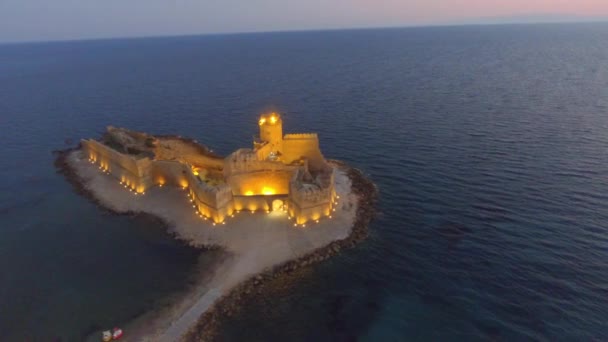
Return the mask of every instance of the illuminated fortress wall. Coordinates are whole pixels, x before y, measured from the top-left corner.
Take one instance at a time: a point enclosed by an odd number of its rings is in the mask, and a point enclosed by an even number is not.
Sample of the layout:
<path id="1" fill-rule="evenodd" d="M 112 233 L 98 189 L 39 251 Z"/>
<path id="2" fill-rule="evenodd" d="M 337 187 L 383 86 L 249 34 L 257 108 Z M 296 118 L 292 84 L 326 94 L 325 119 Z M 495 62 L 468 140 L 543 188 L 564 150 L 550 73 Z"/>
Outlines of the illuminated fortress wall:
<path id="1" fill-rule="evenodd" d="M 290 216 L 296 217 L 296 224 L 304 224 L 311 221 L 316 221 L 324 217 L 329 217 L 334 209 L 334 203 L 336 200 L 336 195 L 334 187 L 334 170 L 331 169 L 327 182 L 329 186 L 325 187 L 313 184 L 309 184 L 302 182 L 303 172 L 299 171 L 293 176 L 290 182 L 289 211 Z"/>
<path id="2" fill-rule="evenodd" d="M 103 169 L 108 171 L 128 187 L 140 193 L 144 192 L 148 187 L 152 185 L 151 179 L 148 177 L 147 172 L 151 162 L 149 158 L 138 158 L 121 153 L 109 147 L 94 140 L 82 140 L 81 143 L 83 150 L 89 159 L 91 159 Z"/>
<path id="3" fill-rule="evenodd" d="M 135 158 L 119 152 L 94 140 L 83 140 L 82 145 L 88 156 L 100 164 L 100 166 L 104 168 L 109 167 L 109 163 L 114 164 L 135 177 L 141 176 L 141 171 L 140 171 Z"/>
<path id="4" fill-rule="evenodd" d="M 303 158 L 307 159 L 311 170 L 321 170 L 325 164 L 325 159 L 321 153 L 317 134 L 286 134 L 283 140 L 283 154 L 282 158 L 285 163 L 290 163 Z"/>
<path id="5" fill-rule="evenodd" d="M 287 195 L 289 192 L 289 182 L 293 173 L 298 168 L 295 166 L 290 166 L 276 161 L 260 160 L 256 153 L 248 149 L 241 149 L 229 155 L 225 160 L 224 169 L 224 177 L 232 189 L 232 193 L 237 196 L 274 195 L 283 194 Z"/>
<path id="6" fill-rule="evenodd" d="M 230 187 L 225 184 L 215 186 L 211 186 L 199 180 L 194 174 L 189 166 L 176 161 L 170 161 L 156 160 L 152 162 L 150 169 L 150 177 L 154 180 L 154 184 L 159 185 L 177 186 L 187 190 L 193 200 L 192 205 L 196 207 L 200 213 L 218 223 L 224 221 L 226 217 L 231 214 L 233 210 L 232 195 Z"/>
<path id="7" fill-rule="evenodd" d="M 240 211 L 269 211 L 274 209 L 273 200 L 282 209 L 281 202 L 287 205 L 289 215 L 295 218 L 296 224 L 304 224 L 330 216 L 335 209 L 334 169 L 327 164 L 320 150 L 317 134 L 288 134 L 283 137 L 281 117 L 273 113 L 260 118 L 260 138 L 254 142 L 254 149 L 240 149 L 223 159 L 211 155 L 203 147 L 185 139 L 169 137 L 155 139 L 151 136 L 112 127 L 108 129 L 116 138 L 134 146 L 139 141 L 151 141 L 152 145 L 145 147 L 138 145 L 143 151 L 137 155 L 125 154 L 94 140 L 83 140 L 82 145 L 85 155 L 119 180 L 127 187 L 138 193 L 143 193 L 152 186 L 176 186 L 188 191 L 193 208 L 215 223 L 222 223 L 229 216 Z"/>
<path id="8" fill-rule="evenodd" d="M 139 193 L 143 193 L 152 186 L 176 186 L 188 189 L 194 200 L 194 204 L 201 213 L 217 222 L 222 222 L 234 209 L 230 187 L 224 184 L 216 187 L 211 187 L 197 179 L 187 165 L 176 161 L 158 160 L 151 160 L 147 158 L 140 159 L 119 152 L 94 140 L 82 140 L 82 146 L 86 156 L 94 161 L 103 169 L 108 171 L 128 187 Z"/>
<path id="9" fill-rule="evenodd" d="M 233 213 L 234 209 L 234 204 L 231 190 L 229 186 L 225 184 L 216 186 L 212 186 L 200 181 L 189 171 L 188 176 L 189 187 L 187 188 L 193 200 L 194 205 L 203 216 L 211 218 L 214 222 L 219 223 L 223 222 L 227 217 Z"/>
<path id="10" fill-rule="evenodd" d="M 328 191 L 324 190 L 319 195 L 320 199 L 301 201 L 303 202 L 298 202 L 291 196 L 288 207 L 290 216 L 295 217 L 297 224 L 304 224 L 316 221 L 322 218 L 331 216 L 333 208 L 331 200 Z"/>
<path id="11" fill-rule="evenodd" d="M 289 182 L 292 175 L 292 171 L 261 171 L 231 176 L 228 181 L 234 195 L 243 196 L 266 195 L 277 195 L 281 194 L 285 195 L 289 194 Z"/>
<path id="12" fill-rule="evenodd" d="M 165 186 L 188 187 L 189 183 L 187 173 L 190 169 L 187 166 L 179 162 L 175 161 L 156 160 L 152 162 L 149 173 L 152 180 L 155 185 Z"/>
<path id="13" fill-rule="evenodd" d="M 269 211 L 272 209 L 270 204 L 268 202 L 266 196 L 234 196 L 234 208 L 237 212 L 242 211 L 256 212 L 257 211 Z"/>

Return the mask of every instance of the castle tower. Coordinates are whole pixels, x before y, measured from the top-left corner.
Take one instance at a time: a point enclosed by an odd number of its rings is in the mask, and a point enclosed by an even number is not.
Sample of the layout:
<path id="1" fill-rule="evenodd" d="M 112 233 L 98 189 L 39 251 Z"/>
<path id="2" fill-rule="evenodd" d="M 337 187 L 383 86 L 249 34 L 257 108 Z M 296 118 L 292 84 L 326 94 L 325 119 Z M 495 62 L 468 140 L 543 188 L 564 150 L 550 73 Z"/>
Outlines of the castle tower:
<path id="1" fill-rule="evenodd" d="M 264 145 L 268 145 L 265 149 L 266 151 L 275 153 L 282 154 L 283 144 L 282 122 L 281 118 L 279 114 L 272 112 L 274 113 L 266 114 L 261 116 L 259 121 L 260 131 L 260 140 L 266 144 Z"/>

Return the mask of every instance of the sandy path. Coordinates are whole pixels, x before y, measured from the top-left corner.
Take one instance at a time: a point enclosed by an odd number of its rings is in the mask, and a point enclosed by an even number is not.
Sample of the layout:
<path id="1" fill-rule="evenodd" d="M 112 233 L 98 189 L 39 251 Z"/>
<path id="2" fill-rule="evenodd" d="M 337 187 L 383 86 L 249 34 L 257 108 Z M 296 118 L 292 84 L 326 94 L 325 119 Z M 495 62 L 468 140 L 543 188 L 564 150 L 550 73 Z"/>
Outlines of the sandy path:
<path id="1" fill-rule="evenodd" d="M 200 316 L 212 306 L 215 301 L 223 295 L 218 289 L 212 289 L 200 297 L 198 301 L 176 321 L 172 323 L 169 327 L 158 339 L 160 341 L 175 341 L 187 331 L 192 326 L 196 323 Z"/>

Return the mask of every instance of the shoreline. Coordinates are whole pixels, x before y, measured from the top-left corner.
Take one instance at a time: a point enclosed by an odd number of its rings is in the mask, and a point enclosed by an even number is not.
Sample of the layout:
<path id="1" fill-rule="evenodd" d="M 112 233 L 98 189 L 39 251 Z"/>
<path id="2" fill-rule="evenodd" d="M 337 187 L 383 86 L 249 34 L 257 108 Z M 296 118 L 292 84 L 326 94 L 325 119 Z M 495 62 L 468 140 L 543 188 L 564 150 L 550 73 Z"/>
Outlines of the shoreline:
<path id="1" fill-rule="evenodd" d="M 283 262 L 252 275 L 228 289 L 224 295 L 218 296 L 187 330 L 181 336 L 181 340 L 192 341 L 204 341 L 213 340 L 223 317 L 232 315 L 238 310 L 239 304 L 247 295 L 255 293 L 263 283 L 294 271 L 320 262 L 338 254 L 340 250 L 353 247 L 365 239 L 368 234 L 367 226 L 374 216 L 378 193 L 376 186 L 364 176 L 360 170 L 351 167 L 340 161 L 332 160 L 330 162 L 346 172 L 351 182 L 351 190 L 357 199 L 356 215 L 351 231 L 345 239 L 335 240 L 324 246 L 314 250 L 301 257 Z M 208 244 L 198 244 L 182 236 L 176 231 L 172 229 L 170 224 L 160 217 L 151 213 L 130 211 L 122 211 L 114 210 L 103 204 L 85 184 L 84 180 L 68 160 L 69 156 L 80 149 L 80 145 L 73 148 L 52 152 L 56 157 L 54 164 L 60 174 L 64 176 L 72 186 L 75 192 L 93 202 L 105 212 L 109 214 L 129 216 L 133 218 L 144 217 L 160 224 L 170 236 L 186 246 L 195 247 L 202 250 L 219 250 L 230 253 L 220 245 Z M 170 308 L 166 307 L 154 312 L 145 312 L 125 325 L 138 327 L 149 320 L 162 321 L 163 313 L 167 313 L 178 307 L 183 307 L 185 301 L 196 295 L 201 295 L 200 290 L 205 287 L 203 279 L 208 277 L 199 276 L 195 285 L 184 293 L 172 295 L 175 299 L 175 303 Z"/>

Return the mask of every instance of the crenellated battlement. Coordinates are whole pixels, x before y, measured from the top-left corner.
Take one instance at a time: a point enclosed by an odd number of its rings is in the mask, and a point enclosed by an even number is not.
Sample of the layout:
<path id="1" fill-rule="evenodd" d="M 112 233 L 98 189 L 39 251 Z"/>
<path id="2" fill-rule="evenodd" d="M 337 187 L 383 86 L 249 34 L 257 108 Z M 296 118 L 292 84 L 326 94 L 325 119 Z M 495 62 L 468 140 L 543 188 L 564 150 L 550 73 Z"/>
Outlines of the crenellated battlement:
<path id="1" fill-rule="evenodd" d="M 283 140 L 302 139 L 318 139 L 318 134 L 316 133 L 289 133 L 291 134 L 286 134 L 283 139 Z"/>

